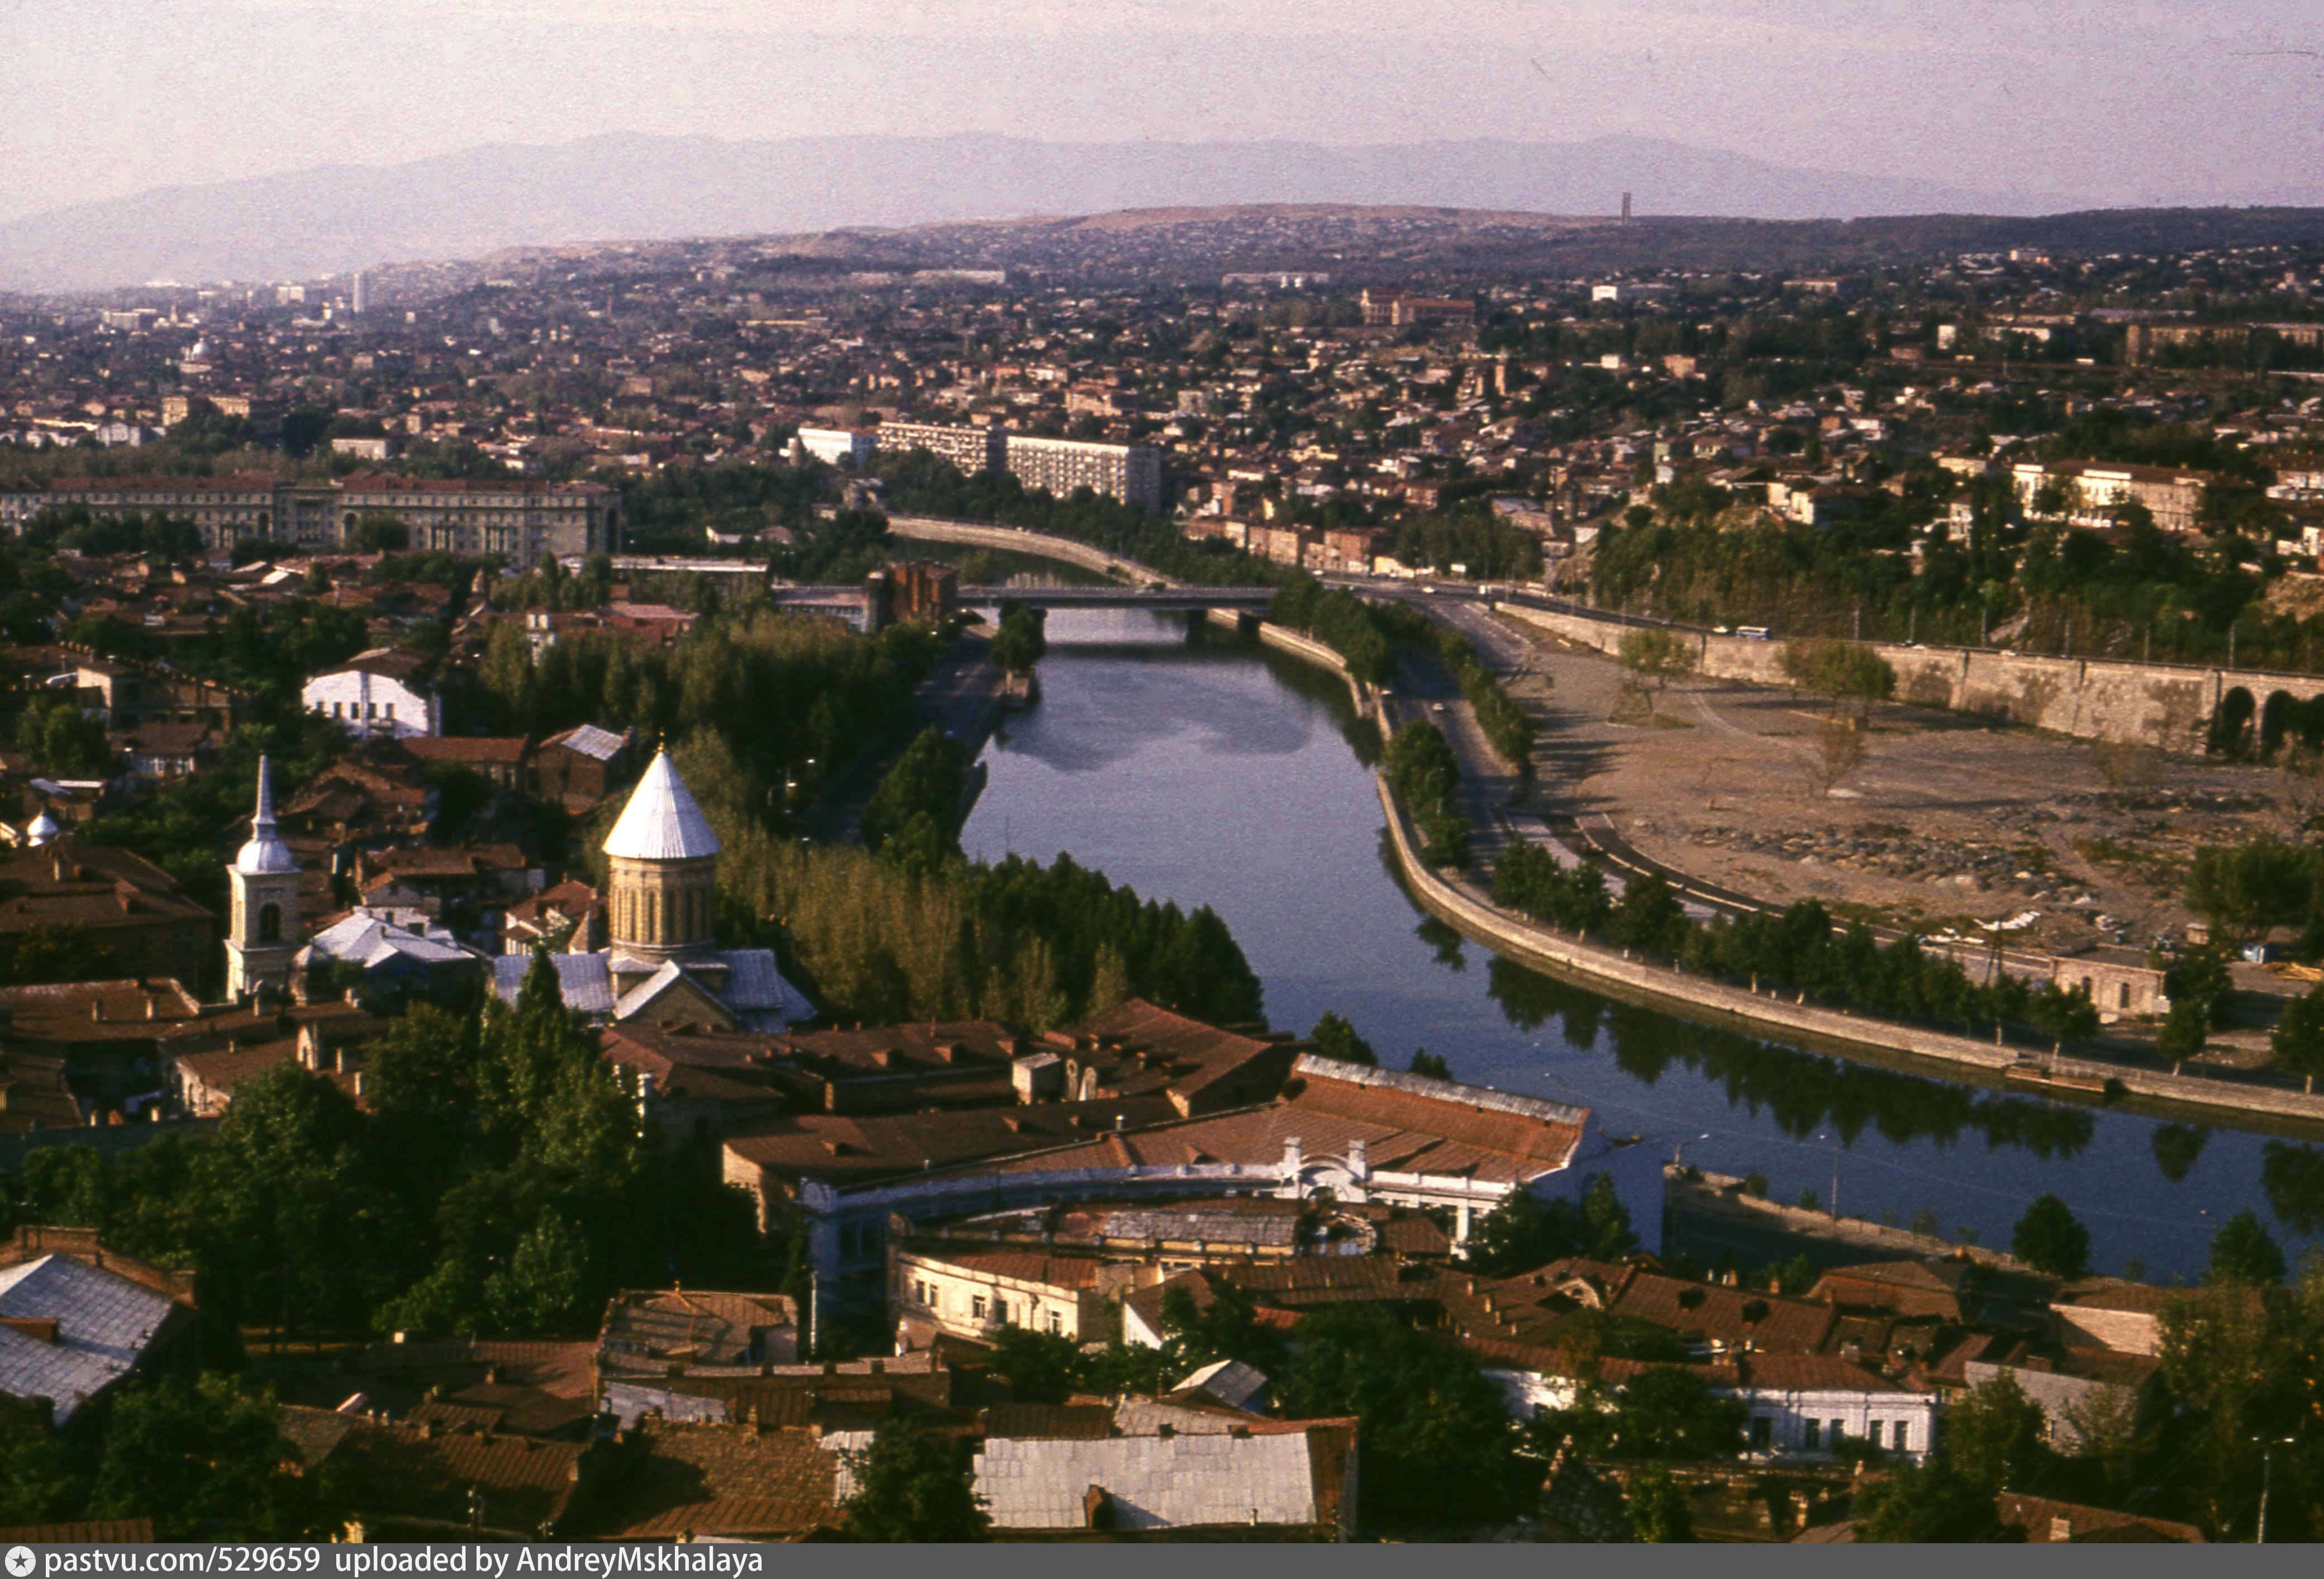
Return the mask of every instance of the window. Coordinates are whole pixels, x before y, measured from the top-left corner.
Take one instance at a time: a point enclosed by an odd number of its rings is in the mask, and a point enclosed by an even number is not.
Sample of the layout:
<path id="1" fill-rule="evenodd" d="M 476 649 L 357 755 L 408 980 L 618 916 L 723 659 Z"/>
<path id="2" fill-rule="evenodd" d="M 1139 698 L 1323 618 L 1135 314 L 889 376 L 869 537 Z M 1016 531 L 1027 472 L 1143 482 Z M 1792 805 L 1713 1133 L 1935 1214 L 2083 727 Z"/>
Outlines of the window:
<path id="1" fill-rule="evenodd" d="M 1051 1335 L 1063 1335 L 1063 1326 L 1062 1313 L 1056 1309 L 1052 1309 L 1047 1314 L 1046 1329 Z"/>
<path id="2" fill-rule="evenodd" d="M 971 1299 L 971 1315 L 973 1319 L 982 1320 L 985 1318 L 987 1312 L 987 1300 L 983 1295 L 973 1295 Z"/>
<path id="3" fill-rule="evenodd" d="M 258 919 L 259 940 L 263 943 L 279 942 L 281 933 L 281 918 L 279 904 L 268 903 L 261 908 Z"/>
<path id="4" fill-rule="evenodd" d="M 1802 1451 L 1812 1452 L 1817 1451 L 1821 1445 L 1821 1422 L 1815 1418 L 1807 1418 L 1803 1424 L 1801 1440 Z"/>
<path id="5" fill-rule="evenodd" d="M 1766 1417 L 1756 1417 L 1751 1420 L 1749 1429 L 1749 1443 L 1752 1450 L 1764 1451 L 1770 1447 L 1772 1436 L 1772 1420 Z"/>
<path id="6" fill-rule="evenodd" d="M 993 1302 L 993 1319 L 996 1324 L 1006 1325 L 1010 1322 L 1009 1307 L 1005 1299 L 996 1297 Z"/>
<path id="7" fill-rule="evenodd" d="M 1895 1451 L 1903 1452 L 1909 1450 L 1909 1426 L 1907 1421 L 1900 1419 L 1893 1423 L 1893 1445 Z"/>

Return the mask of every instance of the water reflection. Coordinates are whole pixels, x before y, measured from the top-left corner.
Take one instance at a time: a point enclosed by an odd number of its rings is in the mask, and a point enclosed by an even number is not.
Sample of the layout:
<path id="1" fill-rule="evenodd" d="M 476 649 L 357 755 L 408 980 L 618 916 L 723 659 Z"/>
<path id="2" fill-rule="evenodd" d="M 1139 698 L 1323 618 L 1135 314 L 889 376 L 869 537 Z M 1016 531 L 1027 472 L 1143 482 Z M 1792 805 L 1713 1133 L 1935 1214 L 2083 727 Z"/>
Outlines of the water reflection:
<path id="1" fill-rule="evenodd" d="M 2209 1127 L 2175 1124 L 2163 1124 L 2157 1127 L 2151 1137 L 2151 1146 L 2156 1164 L 2166 1179 L 2175 1184 L 2184 1182 L 2200 1159 L 2210 1134 Z"/>
<path id="2" fill-rule="evenodd" d="M 2324 1150 L 2310 1145 L 2272 1141 L 2266 1146 L 2262 1168 L 2263 1182 L 2274 1216 L 2301 1233 L 2312 1236 L 2324 1233 Z"/>
<path id="3" fill-rule="evenodd" d="M 1491 993 L 1513 1025 L 1532 1031 L 1555 1019 L 1565 1042 L 1585 1052 L 1597 1048 L 1601 1030 L 1609 1037 L 1615 1063 L 1624 1073 L 1652 1086 L 1676 1065 L 1720 1085 L 1729 1104 L 1768 1118 L 1794 1140 L 1809 1140 L 1828 1126 L 1852 1146 L 1868 1128 L 1894 1145 L 1928 1140 L 1949 1147 L 1966 1134 L 1978 1134 L 1989 1147 L 2019 1147 L 2044 1159 L 2073 1157 L 2089 1146 L 2095 1131 L 2095 1115 L 2084 1110 L 1960 1085 L 1762 1042 L 1742 1035 L 1676 1020 L 1657 1011 L 1605 998 L 1496 956 L 1489 970 Z"/>
<path id="4" fill-rule="evenodd" d="M 2324 1225 L 2324 1149 L 2281 1144 L 2227 1126 L 2208 1129 L 1861 1065 L 1674 1020 L 1512 965 L 1427 918 L 1406 891 L 1388 847 L 1370 768 L 1379 746 L 1337 679 L 1227 631 L 1143 616 L 1061 614 L 1052 618 L 1041 700 L 985 758 L 992 778 L 963 836 L 970 850 L 996 858 L 1011 849 L 1047 859 L 1061 850 L 1156 899 L 1215 906 L 1265 984 L 1267 1014 L 1277 1027 L 1304 1031 L 1327 1009 L 1343 1014 L 1391 1063 L 1419 1044 L 1441 1053 L 1458 1079 L 1590 1106 L 1601 1124 L 1666 1145 L 1687 1137 L 1686 1159 L 1723 1173 L 1765 1172 L 1779 1198 L 1829 1187 L 1836 1166 L 1849 1209 L 1875 1218 L 1931 1210 L 2000 1244 L 2033 1197 L 2054 1191 L 2091 1227 L 2095 1263 L 2111 1270 L 2135 1257 L 2159 1276 L 2200 1271 L 2213 1227 L 2246 1205 L 2271 1205 L 2289 1251 Z"/>

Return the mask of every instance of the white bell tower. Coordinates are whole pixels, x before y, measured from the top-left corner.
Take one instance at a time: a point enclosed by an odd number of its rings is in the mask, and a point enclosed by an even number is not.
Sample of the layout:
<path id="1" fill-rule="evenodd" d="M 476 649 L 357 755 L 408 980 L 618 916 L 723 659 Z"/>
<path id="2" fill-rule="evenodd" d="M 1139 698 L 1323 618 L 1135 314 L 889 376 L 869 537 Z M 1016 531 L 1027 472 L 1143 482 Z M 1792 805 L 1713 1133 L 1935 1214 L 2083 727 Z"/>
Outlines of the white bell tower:
<path id="1" fill-rule="evenodd" d="M 230 897 L 226 989 L 229 999 L 241 1002 L 263 987 L 279 996 L 287 994 L 293 961 L 301 943 L 299 908 L 300 866 L 277 832 L 272 805 L 270 762 L 262 757 L 251 837 L 228 868 Z"/>

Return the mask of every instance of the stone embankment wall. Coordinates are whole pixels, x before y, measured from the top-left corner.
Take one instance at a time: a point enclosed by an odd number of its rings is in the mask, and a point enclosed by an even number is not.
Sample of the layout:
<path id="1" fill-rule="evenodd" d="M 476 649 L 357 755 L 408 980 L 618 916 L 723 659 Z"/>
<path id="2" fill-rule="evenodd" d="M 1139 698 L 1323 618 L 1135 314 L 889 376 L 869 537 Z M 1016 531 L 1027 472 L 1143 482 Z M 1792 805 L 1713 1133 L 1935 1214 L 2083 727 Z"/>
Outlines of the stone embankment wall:
<path id="1" fill-rule="evenodd" d="M 2106 1082 L 2114 1080 L 2129 1095 L 2185 1106 L 2324 1123 L 2324 1094 L 2249 1085 L 2043 1055 L 1759 993 L 1627 956 L 1625 952 L 1565 936 L 1498 907 L 1467 879 L 1441 874 L 1423 863 L 1406 817 L 1382 777 L 1377 786 L 1400 866 L 1414 894 L 1431 914 L 1507 957 L 1562 975 L 1577 976 L 1691 1012 L 1689 1017 L 1753 1030 L 1791 1033 L 1812 1042 L 1868 1048 L 2021 1083 L 2028 1089 L 2098 1095 Z"/>
<path id="2" fill-rule="evenodd" d="M 1069 563 L 1102 574 L 1121 572 L 1146 583 L 1158 582 L 1175 587 L 1184 584 L 1139 563 L 1079 540 L 1014 527 L 923 517 L 898 515 L 890 517 L 889 529 L 893 536 L 1038 556 Z"/>
<path id="3" fill-rule="evenodd" d="M 2302 701 L 2324 693 L 2324 676 L 2003 653 L 1997 651 L 1866 643 L 1888 661 L 1895 674 L 1897 701 L 1966 713 L 2084 738 L 2147 744 L 2170 752 L 2200 753 L 2206 749 L 2213 719 L 2224 701 L 2240 688 L 2251 701 L 2243 716 L 2260 714 L 2276 693 Z M 1784 643 L 1674 627 L 1696 644 L 1699 671 L 1711 678 L 1777 686 L 1792 684 L 1780 667 Z M 1612 653 L 1634 624 L 1498 602 L 1497 611 L 1582 644 Z"/>

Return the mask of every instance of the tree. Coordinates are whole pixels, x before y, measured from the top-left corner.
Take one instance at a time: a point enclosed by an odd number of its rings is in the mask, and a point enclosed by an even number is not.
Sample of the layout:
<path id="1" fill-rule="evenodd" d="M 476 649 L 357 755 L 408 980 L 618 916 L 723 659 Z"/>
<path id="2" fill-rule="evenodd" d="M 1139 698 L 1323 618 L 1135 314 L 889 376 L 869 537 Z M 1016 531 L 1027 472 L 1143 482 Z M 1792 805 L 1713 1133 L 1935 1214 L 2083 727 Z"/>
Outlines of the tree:
<path id="1" fill-rule="evenodd" d="M 1675 632 L 1658 628 L 1640 628 L 1625 633 L 1617 649 L 1618 661 L 1646 697 L 1649 711 L 1654 711 L 1655 697 L 1661 688 L 1695 670 L 1697 656 L 1694 647 Z"/>
<path id="2" fill-rule="evenodd" d="M 2312 1092 L 2315 1076 L 2324 1070 L 2324 983 L 2319 983 L 2307 993 L 2287 1003 L 2270 1036 L 2272 1059 L 2278 1068 L 2304 1077 L 2306 1090 Z"/>
<path id="3" fill-rule="evenodd" d="M 2051 1455 L 2045 1445 L 2046 1419 L 2041 1406 L 2027 1397 L 2011 1373 L 2004 1371 L 1970 1391 L 1944 1417 L 1943 1454 L 1953 1468 L 1987 1497 L 2013 1487 L 2022 1488 L 2049 1463 Z"/>
<path id="4" fill-rule="evenodd" d="M 1829 798 L 1841 780 L 1860 769 L 1867 758 L 1868 749 L 1864 733 L 1849 721 L 1827 718 L 1820 722 L 1808 762 L 1809 780 L 1820 798 Z"/>
<path id="5" fill-rule="evenodd" d="M 1858 1539 L 1875 1543 L 1999 1543 L 2023 1538 L 2023 1531 L 2012 1532 L 2000 1524 L 1994 1495 L 1960 1473 L 1940 1457 L 1920 1465 L 1902 1465 L 1863 1485 L 1854 1497 Z"/>
<path id="6" fill-rule="evenodd" d="M 1311 1032 L 1309 1039 L 1319 1056 L 1344 1062 L 1376 1067 L 1379 1062 L 1375 1051 L 1355 1030 L 1351 1022 L 1334 1011 L 1326 1010 Z"/>
<path id="7" fill-rule="evenodd" d="M 2282 1282 L 2288 1270 L 2283 1254 L 2251 1208 L 2246 1207 L 2222 1226 L 2211 1242 L 2204 1279 L 2207 1284 L 2273 1288 Z"/>
<path id="8" fill-rule="evenodd" d="M 491 1274 L 484 1281 L 482 1298 L 501 1329 L 527 1336 L 571 1335 L 594 1327 L 598 1312 L 592 1298 L 589 1246 L 554 1208 L 544 1211 L 532 1229 L 518 1242 L 506 1268 Z"/>
<path id="9" fill-rule="evenodd" d="M 2200 1057 L 2208 1044 L 2209 1020 L 2206 1005 L 2196 998 L 2175 998 L 2156 1037 L 2156 1051 L 2163 1057 L 2176 1062 Z"/>
<path id="10" fill-rule="evenodd" d="M 988 1366 L 993 1374 L 1008 1379 L 1014 1401 L 1040 1404 L 1064 1404 L 1073 1392 L 1080 1359 L 1076 1346 L 1066 1338 L 1011 1325 L 1004 1327 L 990 1339 L 992 1353 Z"/>
<path id="11" fill-rule="evenodd" d="M 2045 1194 L 2034 1201 L 2015 1226 L 2011 1244 L 2012 1253 L 2041 1272 L 2061 1278 L 2078 1278 L 2087 1274 L 2090 1235 L 2064 1202 L 2054 1194 Z"/>
<path id="12" fill-rule="evenodd" d="M 910 1420 L 898 1419 L 879 1427 L 868 1449 L 848 1451 L 844 1455 L 857 1488 L 843 1506 L 843 1528 L 856 1539 L 872 1542 L 955 1543 L 984 1540 L 991 1522 L 973 1488 L 973 1480 L 962 1449 L 954 1441 L 930 1434 Z"/>
<path id="13" fill-rule="evenodd" d="M 2210 922 L 2214 936 L 2227 946 L 2263 939 L 2277 928 L 2296 922 L 2305 915 L 2313 886 L 2315 855 L 2311 851 L 2282 844 L 2271 836 L 2260 835 L 2236 845 L 2208 847 L 2198 852 L 2189 872 L 2184 897 L 2190 909 Z"/>
<path id="14" fill-rule="evenodd" d="M 1870 704 L 1893 697 L 1895 682 L 1893 668 L 1872 648 L 1850 642 L 1818 640 L 1786 642 L 1779 660 L 1787 677 L 1804 688 L 1835 701 L 1850 700 L 1856 703 L 1858 722 L 1868 716 Z"/>
<path id="15" fill-rule="evenodd" d="M 1697 1540 L 1685 1495 L 1665 1470 L 1658 1467 L 1639 1477 L 1629 1489 L 1628 1508 L 1634 1538 L 1641 1543 L 1662 1544 L 1693 1543 Z"/>
<path id="16" fill-rule="evenodd" d="M 887 774 L 866 804 L 860 825 L 865 846 L 877 853 L 890 836 L 901 831 L 918 816 L 925 815 L 950 843 L 964 785 L 965 762 L 961 748 L 932 727 L 923 731 Z"/>
<path id="17" fill-rule="evenodd" d="M 1637 1249 L 1635 1229 L 1609 1175 L 1600 1173 L 1592 1179 L 1579 1204 L 1564 1200 L 1544 1201 L 1524 1190 L 1511 1194 L 1494 1210 L 1475 1221 L 1462 1251 L 1464 1264 L 1492 1276 L 1511 1276 L 1566 1257 L 1580 1256 L 1600 1260 L 1617 1260 Z"/>
<path id="18" fill-rule="evenodd" d="M 1393 1526 L 1469 1525 L 1508 1518 L 1526 1491 L 1518 1435 L 1498 1387 L 1484 1377 L 1470 1355 L 1435 1333 L 1416 1329 L 1385 1306 L 1355 1303 L 1320 1307 L 1302 1316 L 1297 1361 L 1278 1394 L 1286 1417 L 1357 1416 L 1366 1465 L 1364 1507 L 1369 1519 Z M 1538 1465 L 1531 1477 L 1538 1492 Z"/>
<path id="19" fill-rule="evenodd" d="M 1731 1457 L 1743 1449 L 1749 1410 L 1739 1401 L 1715 1392 L 1699 1372 L 1666 1364 L 1650 1369 L 1632 1379 L 1620 1391 L 1608 1448 L 1625 1456 L 1672 1461 L 1700 1461 Z"/>
<path id="20" fill-rule="evenodd" d="M 1453 1076 L 1448 1062 L 1442 1057 L 1422 1047 L 1416 1049 L 1408 1067 L 1409 1073 L 1425 1077 L 1445 1081 L 1452 1081 Z"/>
<path id="21" fill-rule="evenodd" d="M 49 695 L 35 696 L 18 718 L 15 737 L 17 745 L 39 771 L 61 777 L 81 778 L 104 775 L 112 759 L 103 721 L 80 710 L 69 697 Z"/>
<path id="22" fill-rule="evenodd" d="M 152 1516 L 157 1537 L 165 1540 L 282 1541 L 315 1536 L 323 1523 L 311 1482 L 282 1471 L 291 1449 L 278 1433 L 272 1399 L 238 1393 L 229 1379 L 212 1372 L 195 1380 L 175 1378 L 124 1392 L 113 1405 L 90 1493 L 88 1515 L 97 1519 Z"/>
<path id="23" fill-rule="evenodd" d="M 999 630 L 989 649 L 991 660 L 1014 675 L 1028 674 L 1047 651 L 1045 611 L 1011 603 L 1002 607 Z"/>
<path id="24" fill-rule="evenodd" d="M 1658 871 L 1650 870 L 1631 874 L 1611 919 L 1614 939 L 1623 946 L 1646 952 L 1674 955 L 1683 950 L 1691 924 L 1676 895 Z"/>
<path id="25" fill-rule="evenodd" d="M 400 552 L 409 549 L 410 541 L 410 527 L 399 517 L 390 512 L 368 512 L 359 516 L 355 525 L 346 531 L 345 545 L 348 551 L 362 554 Z"/>

